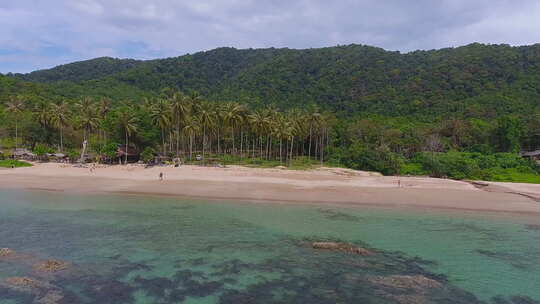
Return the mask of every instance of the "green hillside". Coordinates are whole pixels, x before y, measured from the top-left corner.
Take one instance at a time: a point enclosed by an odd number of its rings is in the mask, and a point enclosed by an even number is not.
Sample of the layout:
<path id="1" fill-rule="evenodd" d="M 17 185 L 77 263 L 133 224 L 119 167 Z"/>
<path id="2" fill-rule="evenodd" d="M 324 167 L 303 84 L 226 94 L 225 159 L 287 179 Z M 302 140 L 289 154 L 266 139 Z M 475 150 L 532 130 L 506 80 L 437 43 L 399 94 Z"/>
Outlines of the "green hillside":
<path id="1" fill-rule="evenodd" d="M 142 61 L 130 59 L 118 59 L 107 57 L 102 57 L 58 66 L 51 69 L 41 70 L 36 71 L 26 74 L 15 74 L 14 76 L 22 80 L 34 82 L 43 82 L 47 83 L 59 81 L 66 81 L 77 82 L 102 78 L 117 73 L 131 69 L 141 64 Z"/>
<path id="2" fill-rule="evenodd" d="M 476 115 L 491 116 L 510 111 L 526 112 L 538 107 L 540 76 L 540 45 L 521 47 L 512 47 L 505 45 L 489 45 L 473 44 L 464 47 L 402 54 L 368 46 L 355 45 L 303 50 L 281 49 L 256 49 L 240 50 L 225 48 L 172 58 L 147 61 L 122 60 L 107 58 L 102 58 L 61 66 L 24 75 L 15 75 L 20 79 L 41 82 L 53 83 L 59 94 L 76 95 L 100 95 L 107 91 L 111 97 L 119 99 L 134 95 L 125 93 L 131 90 L 156 94 L 164 88 L 174 88 L 183 91 L 196 91 L 209 98 L 219 100 L 236 100 L 250 103 L 273 104 L 285 107 L 313 103 L 330 110 L 348 112 L 364 111 L 386 115 L 398 115 L 439 114 L 451 111 L 474 111 Z"/>
<path id="3" fill-rule="evenodd" d="M 459 178 L 539 182 L 540 166 L 519 157 L 519 151 L 540 149 L 540 45 L 521 46 L 471 44 L 464 47 L 406 53 L 392 52 L 370 46 L 354 45 L 302 50 L 288 49 L 246 49 L 222 48 L 178 57 L 145 61 L 102 58 L 70 64 L 26 74 L 0 76 L 0 137 L 9 148 L 20 142 L 24 146 L 57 149 L 61 144 L 76 150 L 83 138 L 91 139 L 93 153 L 102 154 L 108 143 L 121 143 L 128 140 L 143 150 L 186 155 L 188 147 L 236 162 L 274 165 L 286 162 L 292 166 L 310 166 L 314 160 L 360 169 L 380 171 L 386 174 L 421 174 Z M 63 123 L 59 123 L 58 109 L 63 110 Z M 23 130 L 19 139 L 16 130 Z M 127 133 L 127 125 L 134 125 Z"/>

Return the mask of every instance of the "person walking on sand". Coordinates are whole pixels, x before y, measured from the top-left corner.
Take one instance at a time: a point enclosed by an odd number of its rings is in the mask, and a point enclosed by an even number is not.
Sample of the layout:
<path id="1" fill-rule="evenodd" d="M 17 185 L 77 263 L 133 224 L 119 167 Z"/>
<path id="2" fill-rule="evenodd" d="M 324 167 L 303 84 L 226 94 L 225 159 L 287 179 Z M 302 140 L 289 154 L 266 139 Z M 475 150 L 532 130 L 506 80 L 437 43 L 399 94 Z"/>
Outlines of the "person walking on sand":
<path id="1" fill-rule="evenodd" d="M 398 181 L 398 188 L 401 188 L 401 182 L 399 178 Z"/>
<path id="2" fill-rule="evenodd" d="M 162 181 L 163 181 L 164 174 L 162 173 L 164 172 L 160 172 L 159 175 L 159 180 Z"/>

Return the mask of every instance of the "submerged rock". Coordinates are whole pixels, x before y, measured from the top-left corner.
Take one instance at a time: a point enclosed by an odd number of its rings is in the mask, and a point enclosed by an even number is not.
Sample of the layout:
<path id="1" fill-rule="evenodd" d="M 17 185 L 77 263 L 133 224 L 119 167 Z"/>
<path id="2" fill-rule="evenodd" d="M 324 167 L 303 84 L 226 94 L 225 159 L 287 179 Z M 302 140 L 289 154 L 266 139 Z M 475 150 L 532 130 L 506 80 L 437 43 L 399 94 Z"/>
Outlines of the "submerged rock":
<path id="1" fill-rule="evenodd" d="M 51 284 L 45 281 L 38 280 L 28 277 L 11 277 L 6 279 L 2 282 L 0 282 L 0 287 L 8 288 L 12 290 L 29 294 L 35 297 L 33 303 L 44 304 L 55 304 L 59 303 L 64 297 L 63 293 L 58 287 Z"/>
<path id="2" fill-rule="evenodd" d="M 41 272 L 55 272 L 63 270 L 67 268 L 68 268 L 69 264 L 68 263 L 56 260 L 48 260 L 46 261 L 38 264 L 34 266 L 34 269 Z"/>
<path id="3" fill-rule="evenodd" d="M 57 290 L 53 290 L 48 292 L 43 296 L 36 300 L 35 302 L 39 304 L 55 304 L 60 303 L 60 302 L 64 297 L 63 293 L 61 291 Z"/>
<path id="4" fill-rule="evenodd" d="M 5 279 L 2 285 L 8 288 L 24 292 L 35 294 L 39 293 L 40 290 L 52 288 L 53 286 L 46 282 L 40 281 L 32 278 L 26 277 L 10 277 Z"/>
<path id="5" fill-rule="evenodd" d="M 525 224 L 525 228 L 528 230 L 535 231 L 540 231 L 540 224 L 528 224 L 526 226 Z"/>
<path id="6" fill-rule="evenodd" d="M 370 281 L 375 284 L 386 287 L 401 289 L 406 289 L 413 290 L 418 293 L 425 293 L 431 289 L 442 288 L 443 284 L 438 281 L 429 278 L 422 275 L 392 275 L 390 276 L 379 276 L 371 278 Z"/>
<path id="7" fill-rule="evenodd" d="M 370 282 L 378 287 L 383 287 L 378 292 L 382 297 L 393 300 L 401 304 L 417 304 L 432 303 L 431 295 L 431 291 L 435 289 L 441 289 L 445 286 L 440 282 L 422 275 L 392 275 L 390 276 L 376 276 L 368 279 Z"/>
<path id="8" fill-rule="evenodd" d="M 9 248 L 0 248 L 0 257 L 7 257 L 11 256 L 15 254 L 15 251 Z"/>
<path id="9" fill-rule="evenodd" d="M 311 246 L 315 249 L 326 250 L 338 251 L 350 253 L 365 256 L 372 255 L 375 254 L 371 251 L 367 249 L 361 247 L 357 247 L 353 245 L 348 243 L 330 242 L 313 242 Z"/>

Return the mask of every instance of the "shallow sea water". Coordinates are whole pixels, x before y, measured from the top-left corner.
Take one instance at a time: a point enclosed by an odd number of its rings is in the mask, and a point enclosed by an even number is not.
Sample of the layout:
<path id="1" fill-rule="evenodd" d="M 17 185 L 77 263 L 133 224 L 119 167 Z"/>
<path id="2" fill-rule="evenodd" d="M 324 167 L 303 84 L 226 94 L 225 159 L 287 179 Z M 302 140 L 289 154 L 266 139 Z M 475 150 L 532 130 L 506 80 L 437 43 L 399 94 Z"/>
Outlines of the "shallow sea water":
<path id="1" fill-rule="evenodd" d="M 354 208 L 314 205 L 209 201 L 156 197 L 108 195 L 79 195 L 58 193 L 10 191 L 0 190 L 0 247 L 12 248 L 16 253 L 9 257 L 0 257 L 0 304 L 25 303 L 338 303 L 540 303 L 540 219 L 524 216 L 467 212 L 362 207 Z M 315 250 L 309 245 L 314 241 L 334 241 L 347 242 L 375 251 L 372 256 L 362 256 L 341 252 Z M 50 259 L 69 263 L 68 268 L 54 273 L 44 273 L 36 270 L 35 265 Z M 32 279 L 30 286 L 15 286 L 8 281 L 14 277 L 26 277 Z M 422 284 L 410 278 L 417 278 L 437 284 Z"/>

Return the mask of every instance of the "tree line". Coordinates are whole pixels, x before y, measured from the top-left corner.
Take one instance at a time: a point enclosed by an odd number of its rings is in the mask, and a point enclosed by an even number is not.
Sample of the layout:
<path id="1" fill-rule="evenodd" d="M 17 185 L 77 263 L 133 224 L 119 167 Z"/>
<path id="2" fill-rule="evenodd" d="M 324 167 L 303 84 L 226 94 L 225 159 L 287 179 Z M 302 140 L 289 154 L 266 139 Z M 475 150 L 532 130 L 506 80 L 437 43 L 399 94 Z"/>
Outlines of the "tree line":
<path id="1" fill-rule="evenodd" d="M 249 160 L 257 164 L 268 161 L 268 165 L 289 165 L 301 161 L 310 166 L 317 165 L 343 166 L 356 169 L 377 171 L 388 175 L 397 174 L 428 175 L 442 177 L 518 181 L 540 181 L 540 169 L 537 163 L 521 158 L 520 151 L 540 149 L 540 115 L 533 113 L 527 116 L 511 114 L 492 119 L 482 118 L 455 113 L 437 117 L 382 116 L 366 112 L 359 112 L 344 116 L 321 110 L 316 106 L 282 109 L 272 106 L 257 106 L 236 102 L 212 102 L 196 92 L 182 92 L 172 89 L 164 89 L 156 96 L 132 100 L 116 101 L 108 98 L 46 99 L 22 95 L 12 95 L 0 105 L 0 144 L 5 148 L 28 148 L 40 154 L 58 152 L 69 154 L 71 159 L 79 159 L 82 142 L 87 141 L 91 153 L 107 163 L 115 159 L 120 144 L 128 149 L 121 162 L 127 162 L 129 152 L 140 152 L 145 161 L 158 157 L 169 159 L 179 158 L 191 163 L 200 155 L 203 163 L 216 162 L 242 163 Z"/>
<path id="2" fill-rule="evenodd" d="M 177 91 L 165 90 L 161 96 L 143 99 L 138 102 L 126 101 L 115 103 L 110 99 L 85 97 L 75 101 L 65 100 L 54 102 L 41 101 L 33 104 L 21 96 L 13 96 L 5 105 L 4 114 L 9 116 L 14 132 L 14 148 L 22 147 L 37 136 L 23 136 L 24 133 L 37 131 L 45 135 L 41 140 L 30 142 L 32 146 L 49 138 L 45 143 L 52 147 L 55 142 L 59 152 L 66 152 L 66 143 L 69 149 L 76 149 L 85 140 L 96 154 L 111 154 L 114 145 L 121 143 L 129 149 L 136 146 L 164 157 L 182 157 L 192 162 L 195 153 L 202 155 L 203 162 L 210 155 L 226 155 L 274 160 L 287 164 L 295 157 L 302 156 L 323 162 L 325 158 L 324 152 L 330 142 L 329 131 L 335 118 L 330 114 L 321 112 L 315 107 L 309 110 L 292 109 L 282 111 L 274 107 L 251 109 L 246 105 L 235 102 L 220 103 L 207 101 L 198 94 L 184 94 Z M 36 122 L 40 130 L 36 130 L 30 121 Z"/>

